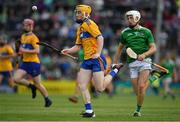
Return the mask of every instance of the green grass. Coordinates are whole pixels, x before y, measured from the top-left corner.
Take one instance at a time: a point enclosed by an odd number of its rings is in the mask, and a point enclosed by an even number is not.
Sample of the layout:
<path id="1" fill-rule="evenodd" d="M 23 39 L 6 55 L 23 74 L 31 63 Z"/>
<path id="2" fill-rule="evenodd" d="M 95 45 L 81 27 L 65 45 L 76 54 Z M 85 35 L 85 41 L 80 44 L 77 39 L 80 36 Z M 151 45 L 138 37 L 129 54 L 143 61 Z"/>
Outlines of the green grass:
<path id="1" fill-rule="evenodd" d="M 48 108 L 44 108 L 44 102 L 42 97 L 38 94 L 37 99 L 31 99 L 30 93 L 26 95 L 18 94 L 0 94 L 0 121 L 6 121 L 10 120 L 17 121 L 34 121 L 32 120 L 41 121 L 174 121 L 180 121 L 180 99 L 178 98 L 174 101 L 169 98 L 169 99 L 163 101 L 161 97 L 149 96 L 145 97 L 145 103 L 142 109 L 142 117 L 132 117 L 132 112 L 135 110 L 136 100 L 135 96 L 129 96 L 131 95 L 123 96 L 119 96 L 117 95 L 110 100 L 106 95 L 99 96 L 101 97 L 92 101 L 94 110 L 96 114 L 96 118 L 81 118 L 79 114 L 83 109 L 83 102 L 80 100 L 78 104 L 73 104 L 67 101 L 68 96 L 55 95 L 51 96 L 53 103 L 52 107 Z"/>

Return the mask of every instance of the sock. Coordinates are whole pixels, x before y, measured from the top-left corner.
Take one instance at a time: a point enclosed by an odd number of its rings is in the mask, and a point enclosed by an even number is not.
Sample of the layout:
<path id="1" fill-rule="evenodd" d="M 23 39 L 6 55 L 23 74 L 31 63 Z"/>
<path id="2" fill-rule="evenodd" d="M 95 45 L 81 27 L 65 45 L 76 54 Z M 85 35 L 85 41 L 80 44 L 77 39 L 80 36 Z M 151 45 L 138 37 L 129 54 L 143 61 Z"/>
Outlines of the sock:
<path id="1" fill-rule="evenodd" d="M 44 97 L 45 101 L 49 101 L 48 95 L 47 97 Z"/>
<path id="2" fill-rule="evenodd" d="M 85 103 L 85 109 L 87 113 L 92 113 L 93 111 L 91 105 L 91 103 L 87 103 L 86 105 Z"/>
<path id="3" fill-rule="evenodd" d="M 140 112 L 141 108 L 140 104 L 139 106 L 138 104 L 136 110 L 138 112 Z"/>
<path id="4" fill-rule="evenodd" d="M 118 68 L 117 70 L 116 68 L 110 72 L 110 75 L 113 77 L 115 77 L 118 72 Z"/>

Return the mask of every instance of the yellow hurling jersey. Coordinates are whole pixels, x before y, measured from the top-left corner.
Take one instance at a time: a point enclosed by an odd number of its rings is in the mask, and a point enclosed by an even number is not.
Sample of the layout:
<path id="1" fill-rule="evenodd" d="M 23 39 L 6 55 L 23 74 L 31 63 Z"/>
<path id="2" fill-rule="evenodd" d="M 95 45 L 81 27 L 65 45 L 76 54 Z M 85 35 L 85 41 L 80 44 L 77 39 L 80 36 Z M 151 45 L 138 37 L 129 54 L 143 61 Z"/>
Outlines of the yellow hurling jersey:
<path id="1" fill-rule="evenodd" d="M 82 45 L 84 52 L 84 59 L 86 60 L 92 58 L 92 55 L 96 53 L 97 53 L 98 48 L 97 45 L 98 47 L 97 42 L 97 37 L 101 35 L 101 33 L 98 26 L 97 26 L 95 22 L 89 19 L 88 19 L 82 23 L 78 28 L 77 31 L 76 44 L 78 45 Z"/>
<path id="2" fill-rule="evenodd" d="M 11 58 L 0 58 L 0 70 L 1 72 L 6 71 L 12 71 L 13 70 L 12 61 L 11 63 Z M 14 52 L 11 46 L 7 45 L 6 45 L 2 47 L 0 47 L 0 55 L 4 56 L 13 55 L 14 53 Z"/>
<path id="3" fill-rule="evenodd" d="M 32 33 L 28 33 L 30 34 L 23 34 L 21 37 L 21 44 L 22 44 L 21 46 L 25 49 L 32 50 L 40 47 L 38 46 L 40 45 L 35 44 L 38 42 L 39 42 L 39 41 L 38 37 L 34 34 Z M 23 62 L 33 62 L 40 63 L 40 61 L 37 53 L 23 53 Z"/>

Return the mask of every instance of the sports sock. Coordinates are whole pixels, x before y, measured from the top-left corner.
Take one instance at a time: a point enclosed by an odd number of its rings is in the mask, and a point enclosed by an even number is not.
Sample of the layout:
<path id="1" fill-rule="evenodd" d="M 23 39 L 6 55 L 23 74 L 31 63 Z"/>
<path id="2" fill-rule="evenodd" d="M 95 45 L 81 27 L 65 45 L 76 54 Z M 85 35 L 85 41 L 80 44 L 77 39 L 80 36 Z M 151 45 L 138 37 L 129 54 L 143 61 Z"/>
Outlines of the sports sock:
<path id="1" fill-rule="evenodd" d="M 49 98 L 48 97 L 44 97 L 45 101 L 49 101 Z"/>
<path id="2" fill-rule="evenodd" d="M 140 112 L 141 108 L 140 104 L 139 106 L 138 104 L 136 110 L 138 112 Z"/>
<path id="3" fill-rule="evenodd" d="M 87 113 L 92 113 L 93 112 L 92 108 L 91 103 L 87 103 L 86 105 L 85 103 L 85 109 Z"/>
<path id="4" fill-rule="evenodd" d="M 117 70 L 116 68 L 110 72 L 110 75 L 113 77 L 115 77 L 118 72 L 118 68 Z"/>

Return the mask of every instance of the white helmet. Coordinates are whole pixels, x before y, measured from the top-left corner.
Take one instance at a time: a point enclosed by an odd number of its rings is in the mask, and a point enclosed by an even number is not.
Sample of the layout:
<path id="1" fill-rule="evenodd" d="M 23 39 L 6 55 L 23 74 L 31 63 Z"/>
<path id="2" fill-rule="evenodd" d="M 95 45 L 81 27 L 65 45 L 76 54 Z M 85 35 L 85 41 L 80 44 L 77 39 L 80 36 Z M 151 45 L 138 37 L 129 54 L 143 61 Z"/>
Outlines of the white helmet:
<path id="1" fill-rule="evenodd" d="M 131 10 L 127 12 L 126 12 L 125 16 L 127 16 L 132 15 L 134 19 L 135 22 L 138 22 L 140 20 L 141 16 L 140 12 L 136 10 Z"/>

